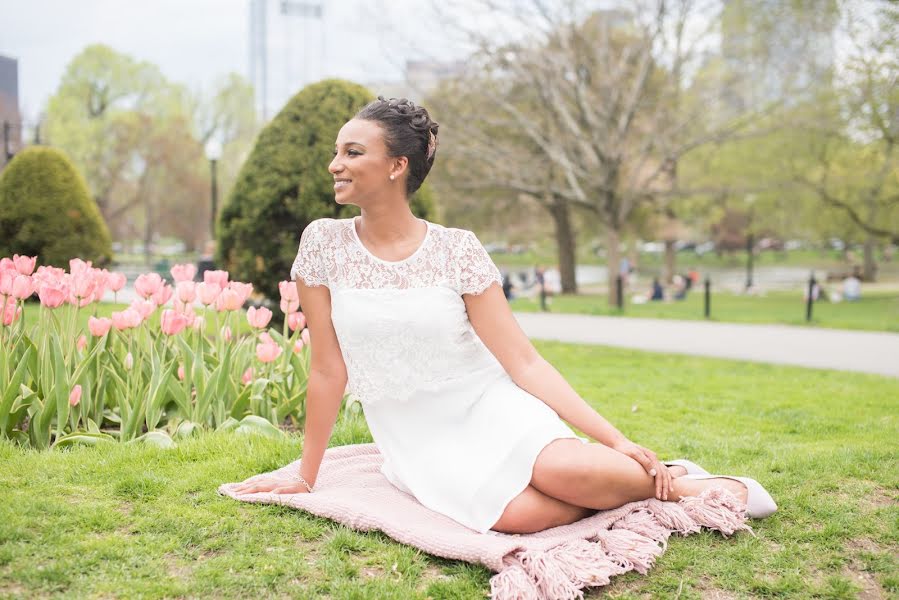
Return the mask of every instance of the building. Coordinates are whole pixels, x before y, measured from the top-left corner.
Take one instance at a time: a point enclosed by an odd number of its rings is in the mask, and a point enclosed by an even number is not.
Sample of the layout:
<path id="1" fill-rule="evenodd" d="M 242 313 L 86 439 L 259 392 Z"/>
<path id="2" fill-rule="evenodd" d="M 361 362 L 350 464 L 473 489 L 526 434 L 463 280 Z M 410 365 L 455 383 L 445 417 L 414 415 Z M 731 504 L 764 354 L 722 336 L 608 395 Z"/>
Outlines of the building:
<path id="1" fill-rule="evenodd" d="M 249 4 L 250 15 L 249 50 L 249 78 L 256 92 L 257 114 L 266 122 L 295 94 L 306 85 L 324 78 L 326 70 L 326 13 L 323 1 L 270 0 L 251 0 Z"/>
<path id="2" fill-rule="evenodd" d="M 1 170 L 12 156 L 22 145 L 22 133 L 21 114 L 19 108 L 18 83 L 18 60 L 0 55 L 0 125 L 2 129 L 0 133 L 0 167 Z"/>

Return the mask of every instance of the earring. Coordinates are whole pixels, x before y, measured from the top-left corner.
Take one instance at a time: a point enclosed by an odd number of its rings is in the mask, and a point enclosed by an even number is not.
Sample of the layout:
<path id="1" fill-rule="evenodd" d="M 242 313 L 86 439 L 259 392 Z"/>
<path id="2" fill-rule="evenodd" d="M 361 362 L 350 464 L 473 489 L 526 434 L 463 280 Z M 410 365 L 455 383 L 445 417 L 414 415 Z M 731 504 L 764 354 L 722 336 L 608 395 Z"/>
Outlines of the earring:
<path id="1" fill-rule="evenodd" d="M 394 180 L 395 178 L 395 176 L 394 175 L 390 175 L 389 178 L 390 180 Z"/>

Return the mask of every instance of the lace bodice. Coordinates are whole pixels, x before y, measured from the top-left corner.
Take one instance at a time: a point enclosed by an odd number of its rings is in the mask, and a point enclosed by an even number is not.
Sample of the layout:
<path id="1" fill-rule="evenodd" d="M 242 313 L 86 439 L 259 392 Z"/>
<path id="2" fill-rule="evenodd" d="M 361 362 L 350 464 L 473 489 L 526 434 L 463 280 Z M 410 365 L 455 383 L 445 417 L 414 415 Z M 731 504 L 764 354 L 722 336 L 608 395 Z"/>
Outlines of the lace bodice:
<path id="1" fill-rule="evenodd" d="M 358 238 L 353 219 L 322 218 L 310 223 L 302 234 L 298 252 L 291 270 L 291 280 L 300 277 L 307 286 L 327 286 L 331 292 L 331 317 L 345 363 L 351 392 L 367 406 L 385 402 L 404 402 L 418 394 L 438 389 L 479 370 L 496 372 L 497 362 L 474 332 L 468 319 L 462 294 L 480 294 L 493 283 L 503 284 L 501 274 L 474 233 L 427 222 L 428 230 L 423 242 L 413 254 L 401 261 L 385 261 L 371 254 Z"/>

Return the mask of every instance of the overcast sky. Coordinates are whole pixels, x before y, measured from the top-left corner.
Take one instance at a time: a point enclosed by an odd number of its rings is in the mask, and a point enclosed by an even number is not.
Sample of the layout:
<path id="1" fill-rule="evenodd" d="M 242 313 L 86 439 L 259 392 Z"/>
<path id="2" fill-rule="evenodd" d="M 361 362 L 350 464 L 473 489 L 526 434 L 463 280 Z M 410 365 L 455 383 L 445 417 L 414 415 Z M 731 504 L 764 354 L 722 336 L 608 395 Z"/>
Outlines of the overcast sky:
<path id="1" fill-rule="evenodd" d="M 103 43 L 134 58 L 155 63 L 170 80 L 208 89 L 217 77 L 233 71 L 248 77 L 249 0 L 0 0 L 0 54 L 18 59 L 20 108 L 26 120 L 32 121 L 55 90 L 68 63 L 90 43 Z M 327 8 L 324 75 L 343 77 L 364 83 L 401 78 L 400 64 L 420 30 L 415 24 L 421 2 L 413 0 L 331 0 L 326 2 Z M 429 48 L 439 54 L 437 44 L 430 40 Z"/>

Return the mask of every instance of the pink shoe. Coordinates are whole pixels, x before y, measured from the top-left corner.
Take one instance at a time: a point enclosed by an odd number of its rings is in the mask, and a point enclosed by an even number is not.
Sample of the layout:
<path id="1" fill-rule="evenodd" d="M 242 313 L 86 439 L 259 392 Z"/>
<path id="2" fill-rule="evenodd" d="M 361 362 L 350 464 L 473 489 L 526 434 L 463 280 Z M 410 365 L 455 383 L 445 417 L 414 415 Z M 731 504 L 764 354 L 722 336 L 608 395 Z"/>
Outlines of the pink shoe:
<path id="1" fill-rule="evenodd" d="M 697 480 L 701 480 L 717 478 L 725 478 L 735 480 L 744 484 L 748 490 L 747 503 L 747 515 L 751 518 L 756 518 L 760 519 L 768 517 L 777 510 L 777 505 L 769 493 L 755 480 L 750 478 L 733 476 L 705 474 L 689 474 L 682 477 Z"/>
<path id="2" fill-rule="evenodd" d="M 680 466 L 686 469 L 688 475 L 693 474 L 708 474 L 710 473 L 698 465 L 686 459 L 675 459 L 677 460 L 662 461 L 662 464 L 669 466 Z"/>

